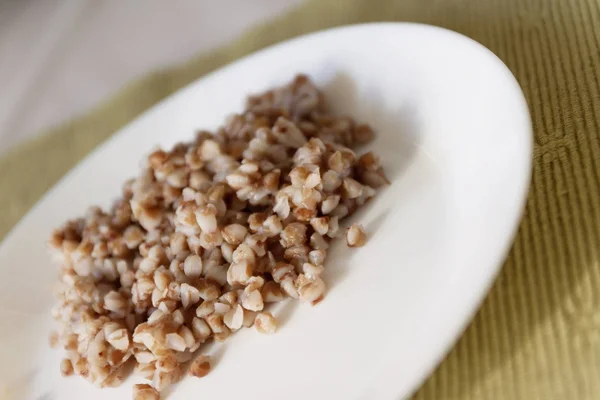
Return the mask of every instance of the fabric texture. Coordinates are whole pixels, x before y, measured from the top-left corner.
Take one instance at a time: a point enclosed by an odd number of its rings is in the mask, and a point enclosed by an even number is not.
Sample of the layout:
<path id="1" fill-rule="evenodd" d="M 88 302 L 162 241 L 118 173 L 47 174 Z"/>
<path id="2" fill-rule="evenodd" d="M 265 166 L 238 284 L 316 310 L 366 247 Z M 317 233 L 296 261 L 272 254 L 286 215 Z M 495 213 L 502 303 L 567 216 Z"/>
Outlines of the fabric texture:
<path id="1" fill-rule="evenodd" d="M 92 149 L 141 112 L 164 97 L 213 69 L 266 46 L 297 35 L 338 25 L 376 21 L 413 21 L 439 25 L 462 33 L 486 45 L 507 64 L 523 88 L 531 111 L 535 134 L 533 179 L 525 214 L 512 250 L 491 292 L 467 330 L 437 370 L 413 397 L 420 399 L 600 399 L 600 47 L 600 0 L 311 0 L 284 16 L 250 31 L 237 41 L 179 67 L 155 73 L 132 84 L 98 109 L 13 150 L 0 160 L 0 236 L 4 235 L 50 187 Z"/>

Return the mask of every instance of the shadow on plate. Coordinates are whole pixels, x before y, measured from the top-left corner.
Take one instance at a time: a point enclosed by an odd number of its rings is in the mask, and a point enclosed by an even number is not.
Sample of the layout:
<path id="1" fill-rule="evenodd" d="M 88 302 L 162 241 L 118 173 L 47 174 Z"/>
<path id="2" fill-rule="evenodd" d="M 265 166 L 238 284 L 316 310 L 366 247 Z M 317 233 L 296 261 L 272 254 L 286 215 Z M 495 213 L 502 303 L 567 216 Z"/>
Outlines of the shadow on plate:
<path id="1" fill-rule="evenodd" d="M 392 185 L 402 179 L 402 175 L 409 167 L 414 158 L 419 145 L 419 127 L 412 108 L 410 104 L 403 104 L 400 108 L 391 109 L 387 108 L 380 94 L 373 88 L 359 89 L 352 78 L 341 71 L 325 86 L 324 90 L 328 104 L 337 114 L 346 114 L 354 118 L 357 122 L 369 124 L 376 131 L 376 137 L 373 142 L 354 150 L 359 155 L 371 150 L 381 158 L 385 173 Z M 334 290 L 337 285 L 341 284 L 350 272 L 348 266 L 357 252 L 362 251 L 358 248 L 352 250 L 346 246 L 345 235 L 342 235 L 331 243 L 326 262 L 326 271 L 324 277 L 330 291 Z M 379 199 L 390 186 L 384 186 L 378 190 L 376 196 L 340 224 L 342 231 L 354 222 L 363 224 L 369 240 L 376 238 L 378 228 L 385 222 L 389 210 L 384 210 L 367 223 L 362 223 L 364 215 L 370 210 L 378 208 Z M 397 199 L 400 205 L 402 199 Z"/>

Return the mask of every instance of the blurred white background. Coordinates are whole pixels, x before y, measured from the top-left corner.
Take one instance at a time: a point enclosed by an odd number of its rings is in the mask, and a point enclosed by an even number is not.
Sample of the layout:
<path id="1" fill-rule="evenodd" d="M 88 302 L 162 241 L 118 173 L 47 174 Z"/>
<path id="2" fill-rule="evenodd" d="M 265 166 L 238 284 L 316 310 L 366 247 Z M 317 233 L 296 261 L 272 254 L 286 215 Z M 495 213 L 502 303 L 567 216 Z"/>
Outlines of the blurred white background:
<path id="1" fill-rule="evenodd" d="M 103 101 L 128 82 L 158 68 L 180 63 L 202 52 L 226 43 L 255 24 L 278 15 L 298 4 L 303 0 L 147 0 L 141 1 L 101 0 L 0 0 L 0 154 L 16 144 L 52 126 L 81 114 Z"/>

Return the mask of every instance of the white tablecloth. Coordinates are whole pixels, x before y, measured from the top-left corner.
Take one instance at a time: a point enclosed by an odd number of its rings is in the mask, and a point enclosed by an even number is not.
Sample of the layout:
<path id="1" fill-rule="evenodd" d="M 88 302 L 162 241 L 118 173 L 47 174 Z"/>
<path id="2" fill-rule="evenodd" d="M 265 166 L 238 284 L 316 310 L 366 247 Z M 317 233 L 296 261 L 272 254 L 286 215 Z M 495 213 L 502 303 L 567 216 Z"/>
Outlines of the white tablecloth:
<path id="1" fill-rule="evenodd" d="M 0 0 L 0 154 L 13 145 L 54 125 L 89 110 L 131 80 L 155 69 L 182 62 L 201 52 L 223 44 L 254 24 L 283 12 L 302 0 L 179 0 L 175 1 L 155 0 Z"/>

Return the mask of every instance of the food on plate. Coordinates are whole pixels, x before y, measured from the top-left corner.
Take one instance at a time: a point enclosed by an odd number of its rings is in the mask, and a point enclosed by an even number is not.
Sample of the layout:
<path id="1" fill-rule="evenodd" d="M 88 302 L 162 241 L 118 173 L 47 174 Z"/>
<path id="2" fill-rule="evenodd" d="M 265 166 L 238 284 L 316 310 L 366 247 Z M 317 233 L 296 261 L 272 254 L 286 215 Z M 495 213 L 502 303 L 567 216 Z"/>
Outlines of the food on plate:
<path id="1" fill-rule="evenodd" d="M 361 247 L 365 245 L 367 238 L 367 236 L 363 229 L 363 228 L 360 224 L 354 223 L 346 230 L 346 239 L 348 247 Z"/>
<path id="2" fill-rule="evenodd" d="M 66 358 L 61 363 L 62 374 L 78 374 L 100 387 L 117 386 L 124 380 L 128 363 L 134 363 L 136 372 L 151 383 L 134 386 L 134 399 L 159 399 L 159 392 L 188 374 L 199 378 L 209 373 L 212 363 L 208 355 L 195 356 L 202 344 L 210 340 L 221 342 L 240 329 L 253 326 L 259 333 L 276 333 L 278 320 L 268 311 L 269 304 L 290 298 L 315 305 L 325 297 L 326 285 L 322 277 L 330 241 L 344 233 L 339 224 L 376 194 L 376 189 L 387 183 L 379 158 L 369 151 L 359 156 L 351 149 L 369 141 L 375 136 L 371 127 L 327 112 L 323 96 L 307 77 L 299 74 L 291 83 L 248 98 L 244 113 L 232 115 L 215 133 L 200 131 L 192 141 L 175 145 L 172 149 L 152 151 L 138 177 L 125 182 L 122 193 L 109 210 L 92 207 L 86 215 L 68 222 L 53 233 L 50 243 L 61 263 L 56 307 L 52 310 L 59 327 L 50 342 L 64 349 Z M 363 246 L 366 237 L 361 227 L 354 224 L 346 233 L 348 246 Z"/>

